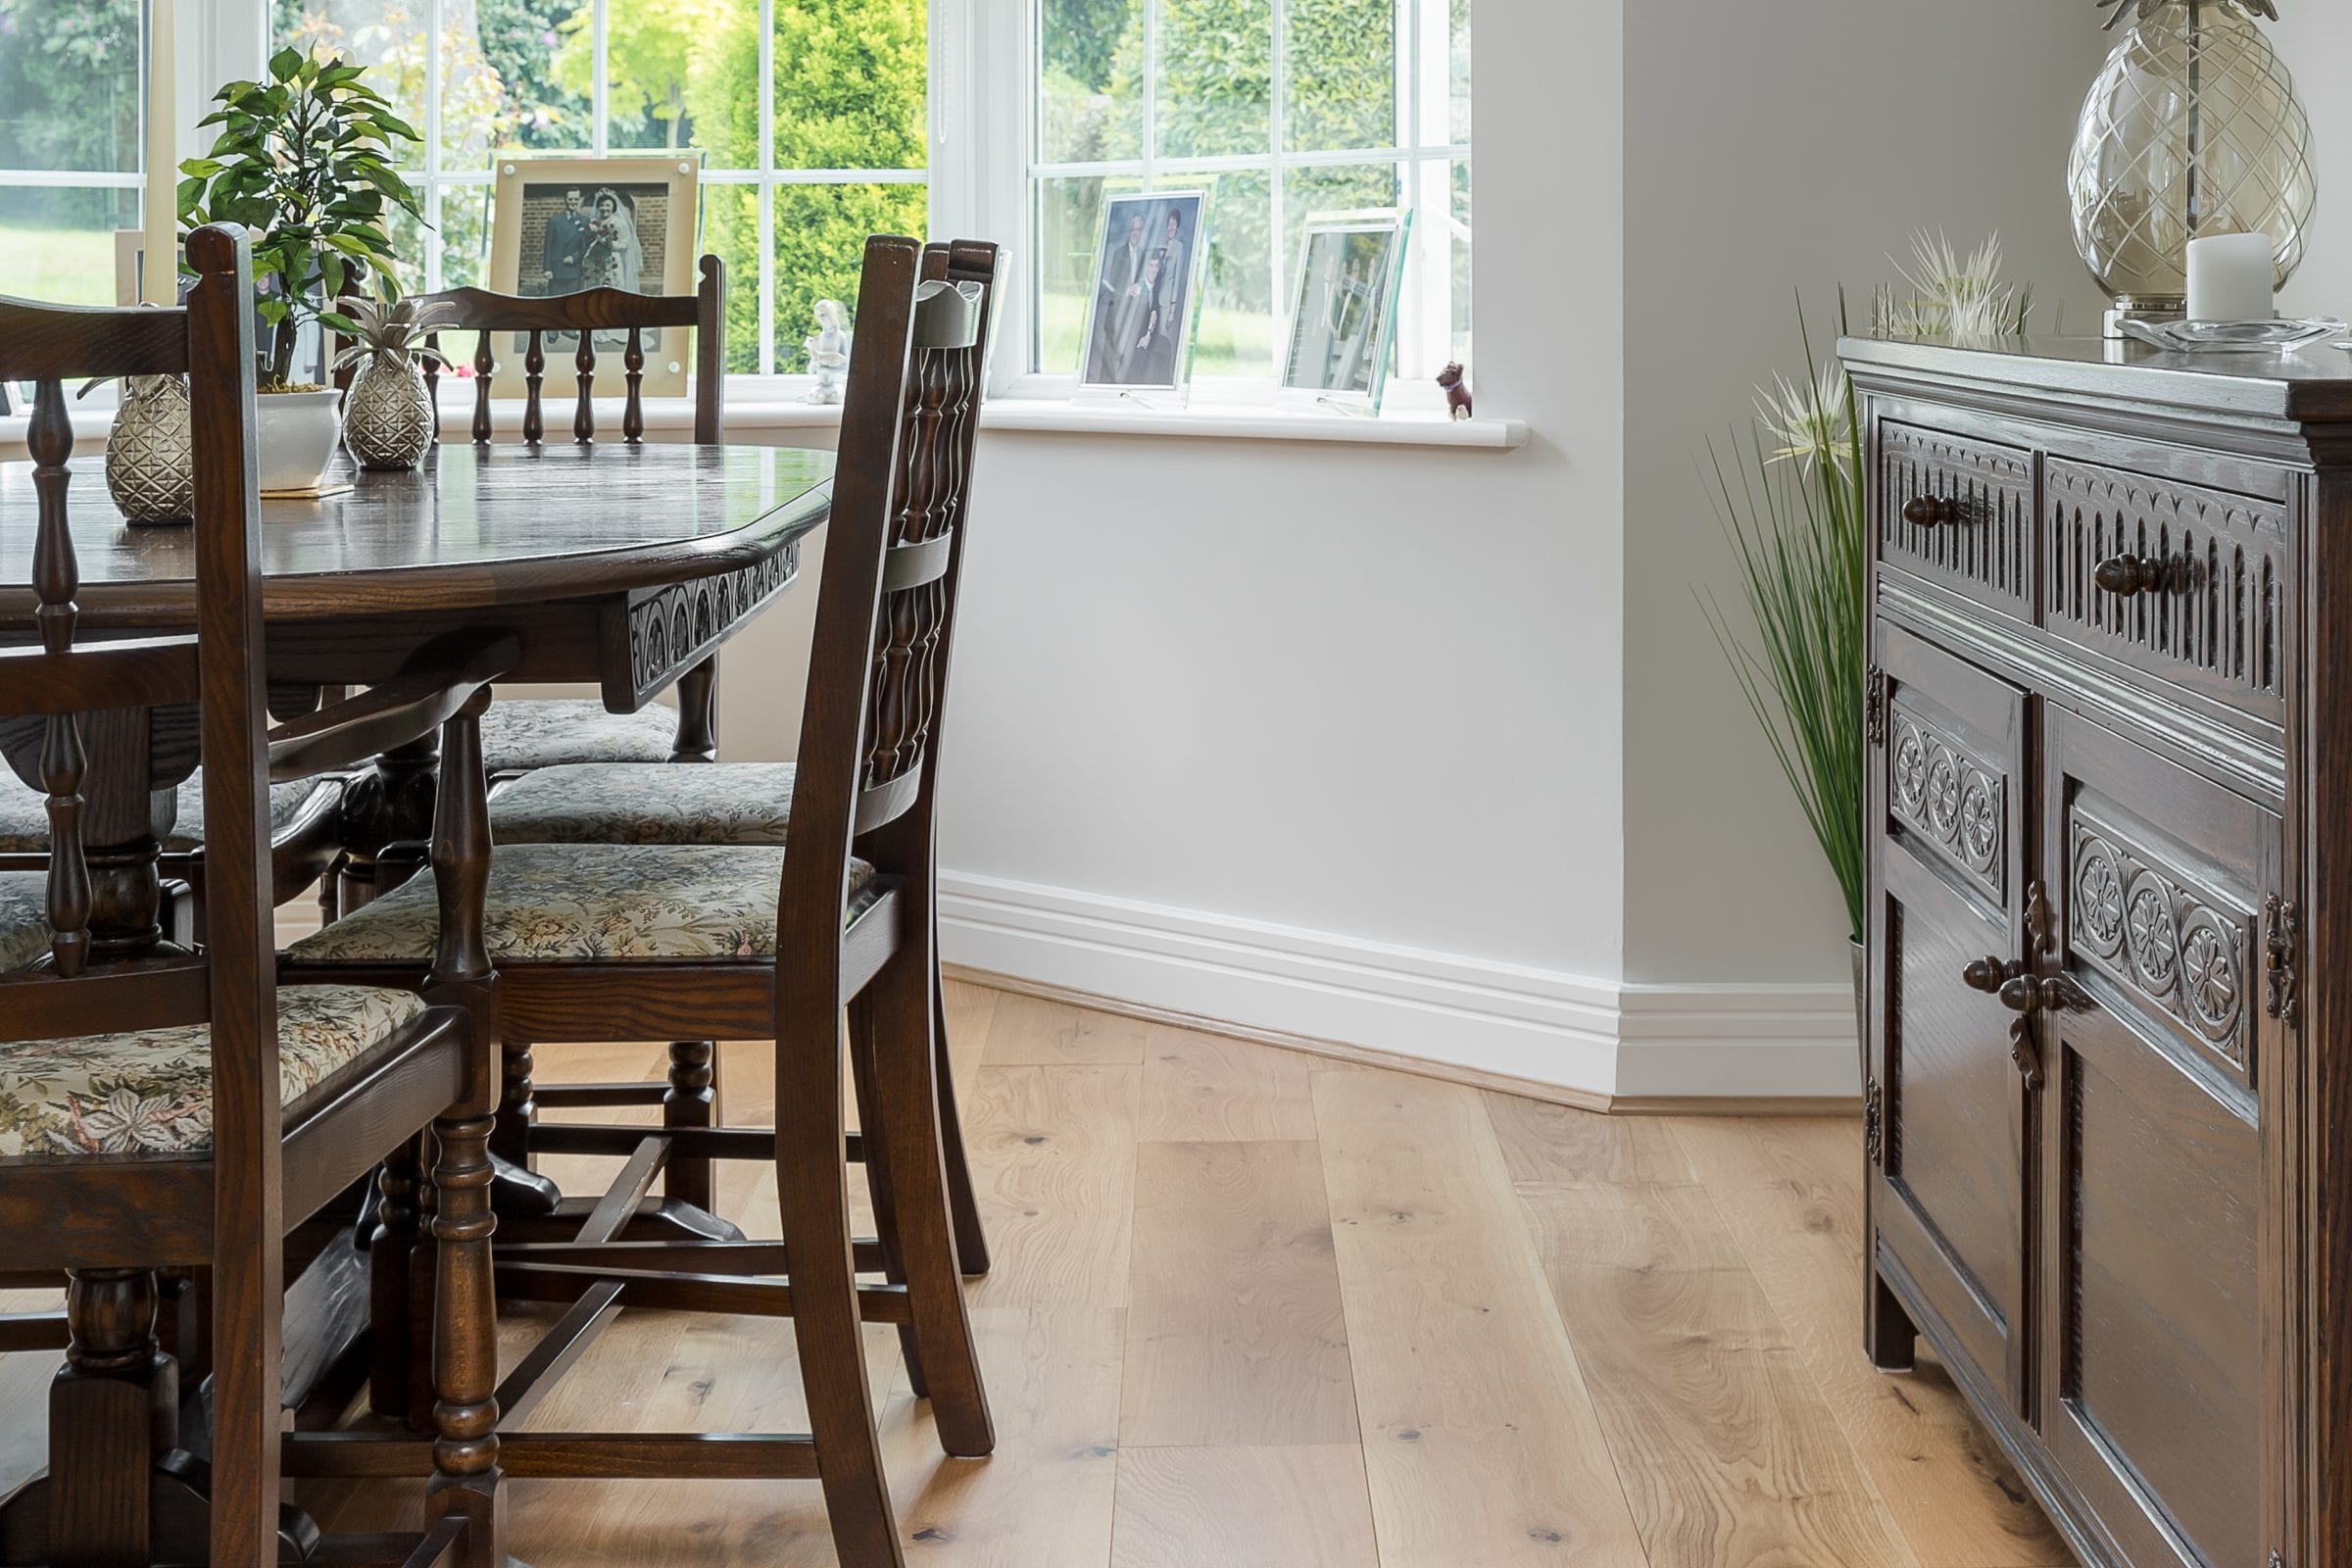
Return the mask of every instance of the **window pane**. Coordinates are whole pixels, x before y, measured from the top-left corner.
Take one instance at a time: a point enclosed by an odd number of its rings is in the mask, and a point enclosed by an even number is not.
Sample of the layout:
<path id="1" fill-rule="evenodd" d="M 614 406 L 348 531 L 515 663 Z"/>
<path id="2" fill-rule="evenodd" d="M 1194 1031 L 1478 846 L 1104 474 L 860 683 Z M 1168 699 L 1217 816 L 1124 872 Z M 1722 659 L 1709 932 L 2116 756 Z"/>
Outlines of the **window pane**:
<path id="1" fill-rule="evenodd" d="M 705 111 L 726 112 L 726 83 L 739 81 L 750 113 L 756 117 L 758 101 L 758 0 L 607 0 L 609 115 L 608 144 L 612 150 L 679 150 L 699 145 L 705 132 L 700 122 Z M 594 38 L 590 10 L 582 3 L 563 24 L 564 40 L 557 59 L 557 79 L 585 96 L 593 74 Z"/>
<path id="2" fill-rule="evenodd" d="M 468 172 L 488 167 L 490 149 L 585 150 L 594 139 L 587 83 L 593 69 L 593 40 L 586 24 L 587 13 L 567 0 L 443 0 L 445 26 L 442 116 L 442 168 Z"/>
<path id="3" fill-rule="evenodd" d="M 139 192 L 126 189 L 91 190 L 0 187 L 0 293 L 42 301 L 89 305 L 112 305 L 120 302 L 114 231 L 140 225 Z"/>
<path id="4" fill-rule="evenodd" d="M 741 184 L 705 184 L 700 191 L 703 249 L 723 259 L 726 267 L 725 321 L 728 370 L 732 373 L 757 373 L 760 369 L 760 287 L 758 192 L 756 186 Z"/>
<path id="5" fill-rule="evenodd" d="M 1451 360 L 1467 365 L 1471 356 L 1471 165 L 1467 161 L 1452 165 L 1449 252 L 1451 296 L 1449 331 Z"/>
<path id="6" fill-rule="evenodd" d="M 439 224 L 442 288 L 487 285 L 488 276 L 489 204 L 492 187 L 485 185 L 455 185 L 442 187 Z M 392 234 L 396 247 L 409 238 L 405 226 L 396 224 Z M 417 281 L 404 276 L 404 283 Z"/>
<path id="7" fill-rule="evenodd" d="M 774 161 L 778 169 L 915 170 L 927 168 L 927 0 L 785 0 L 776 7 Z M 800 332 L 789 335 L 797 357 Z M 757 110 L 755 59 L 752 108 Z M 669 4 L 674 0 L 643 0 L 649 4 Z M 923 233 L 920 225 L 899 232 Z"/>
<path id="8" fill-rule="evenodd" d="M 827 297 L 842 304 L 845 319 L 854 315 L 865 240 L 874 232 L 921 235 L 928 231 L 928 189 L 920 183 L 784 185 L 775 190 L 774 239 L 776 332 L 773 361 L 778 373 L 798 373 L 808 369 L 805 340 L 816 331 L 814 301 Z"/>
<path id="9" fill-rule="evenodd" d="M 140 11 L 138 0 L 84 0 L 69 6 L 54 0 L 0 0 L 0 168 L 132 172 L 141 167 L 139 97 Z"/>
<path id="10" fill-rule="evenodd" d="M 1094 162 L 1142 156 L 1142 70 L 1144 0 L 1043 0 L 1041 23 L 1041 157 L 1046 163 Z"/>
<path id="11" fill-rule="evenodd" d="M 1286 13 L 1288 78 L 1286 106 L 1286 150 L 1312 151 L 1390 147 L 1396 139 L 1395 0 L 1290 0 Z"/>
<path id="12" fill-rule="evenodd" d="M 1453 144 L 1466 147 L 1471 141 L 1471 0 L 1450 0 L 1449 80 L 1450 84 L 1450 133 Z M 1427 5 L 1435 0 L 1422 0 Z"/>
<path id="13" fill-rule="evenodd" d="M 325 53 L 368 69 L 368 83 L 390 100 L 394 113 L 421 132 L 425 122 L 425 0 L 275 0 L 275 39 L 315 54 Z M 397 162 L 404 167 L 420 167 L 425 153 L 420 143 L 399 145 Z"/>
<path id="14" fill-rule="evenodd" d="M 1156 153 L 1163 157 L 1262 155 L 1271 147 L 1271 12 L 1268 0 L 1160 0 L 1156 35 L 1159 72 L 1154 106 L 1157 121 Z"/>
<path id="15" fill-rule="evenodd" d="M 1082 176 L 1038 180 L 1039 227 L 1037 368 L 1041 373 L 1076 374 L 1083 342 L 1104 196 L 1139 190 L 1140 178 Z"/>
<path id="16" fill-rule="evenodd" d="M 1213 183 L 1206 221 L 1208 240 L 1204 255 L 1202 306 L 1195 340 L 1194 372 L 1197 377 L 1272 377 L 1274 363 L 1272 268 L 1268 242 L 1271 219 L 1270 178 L 1264 171 L 1244 171 L 1219 175 Z M 1170 179 L 1161 183 L 1173 186 L 1190 182 Z"/>

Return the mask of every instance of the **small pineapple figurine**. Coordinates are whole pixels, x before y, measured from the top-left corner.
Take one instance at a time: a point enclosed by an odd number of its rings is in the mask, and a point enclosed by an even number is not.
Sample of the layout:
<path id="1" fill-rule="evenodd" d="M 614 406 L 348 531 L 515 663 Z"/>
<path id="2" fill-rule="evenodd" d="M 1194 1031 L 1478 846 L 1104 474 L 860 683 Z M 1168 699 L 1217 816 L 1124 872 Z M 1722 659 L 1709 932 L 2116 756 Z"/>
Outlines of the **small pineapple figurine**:
<path id="1" fill-rule="evenodd" d="M 354 297 L 336 302 L 354 342 L 334 362 L 335 370 L 359 365 L 345 400 L 344 441 L 355 459 L 368 469 L 398 470 L 415 467 L 429 448 L 437 431 L 437 416 L 420 367 L 427 359 L 445 368 L 449 362 L 424 339 L 450 322 L 452 312 L 442 303 L 423 305 L 412 297 L 389 303 Z"/>
<path id="2" fill-rule="evenodd" d="M 193 509 L 192 412 L 187 382 L 179 375 L 134 375 L 123 378 L 122 399 L 105 448 L 104 472 L 109 494 L 128 523 L 139 524 L 175 523 L 191 521 Z"/>

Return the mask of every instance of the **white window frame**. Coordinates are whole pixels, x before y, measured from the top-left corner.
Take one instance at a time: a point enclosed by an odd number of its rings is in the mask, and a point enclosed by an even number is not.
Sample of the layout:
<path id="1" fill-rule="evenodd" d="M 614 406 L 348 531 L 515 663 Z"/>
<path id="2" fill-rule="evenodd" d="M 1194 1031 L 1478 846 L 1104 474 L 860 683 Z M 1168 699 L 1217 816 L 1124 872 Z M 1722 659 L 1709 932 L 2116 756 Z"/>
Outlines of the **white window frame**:
<path id="1" fill-rule="evenodd" d="M 700 182 L 709 185 L 753 185 L 759 189 L 759 231 L 760 370 L 729 376 L 730 393 L 751 398 L 799 396 L 810 383 L 809 376 L 773 374 L 773 351 L 776 340 L 774 258 L 775 191 L 788 185 L 831 183 L 905 183 L 929 185 L 932 232 L 943 232 L 943 209 L 969 208 L 968 200 L 943 199 L 942 150 L 959 148 L 965 168 L 976 166 L 977 149 L 953 119 L 970 96 L 966 81 L 951 75 L 955 62 L 971 60 L 972 14 L 984 0 L 930 0 L 928 123 L 930 167 L 925 170 L 788 170 L 775 167 L 772 135 L 763 132 L 773 120 L 775 0 L 758 0 L 761 39 L 760 168 L 740 171 L 704 170 Z M 216 47 L 209 52 L 211 84 L 183 91 L 182 104 L 201 104 L 220 81 L 261 74 L 271 48 L 270 0 L 181 0 L 205 14 Z M 428 112 L 418 128 L 424 139 L 424 172 L 412 179 L 422 195 L 426 218 L 437 229 L 445 192 L 471 187 L 487 188 L 495 181 L 492 170 L 455 171 L 440 168 L 439 116 Z M 610 151 L 609 89 L 605 70 L 608 5 L 594 0 L 596 68 L 590 151 L 600 156 Z M 430 39 L 438 40 L 443 26 L 445 0 L 416 0 Z M 423 277 L 428 291 L 442 285 L 442 259 L 437 245 L 427 248 Z M 426 96 L 437 99 L 440 51 L 434 46 L 426 51 Z M 198 111 L 185 114 L 182 156 L 192 156 Z"/>
<path id="2" fill-rule="evenodd" d="M 1287 171 L 1305 167 L 1394 164 L 1399 168 L 1401 202 L 1415 211 L 1409 275 L 1418 283 L 1399 302 L 1397 364 L 1383 406 L 1402 410 L 1435 409 L 1444 401 L 1430 379 L 1449 357 L 1452 274 L 1450 241 L 1465 230 L 1452 216 L 1447 172 L 1426 185 L 1430 172 L 1472 162 L 1472 145 L 1427 134 L 1432 125 L 1450 133 L 1450 18 L 1446 0 L 1394 0 L 1396 37 L 1396 146 L 1298 153 L 1285 148 L 1288 0 L 1268 0 L 1272 32 L 1269 147 L 1264 154 L 1178 158 L 1158 155 L 1149 94 L 1155 90 L 1154 23 L 1161 0 L 1146 0 L 1144 154 L 1136 159 L 1055 164 L 1043 161 L 1042 0 L 1022 0 L 1019 33 L 1008 58 L 992 57 L 992 82 L 1018 84 L 1018 104 L 988 121 L 1008 156 L 995 160 L 994 208 L 1011 220 L 997 231 L 1018 234 L 1020 246 L 1035 256 L 1043 247 L 1040 182 L 1047 178 L 1094 175 L 1142 176 L 1146 188 L 1188 188 L 1221 172 L 1264 170 L 1270 176 L 1269 259 L 1276 351 L 1288 340 L 1297 257 L 1289 252 L 1285 207 Z M 1015 397 L 1066 399 L 1076 391 L 1076 375 L 1040 371 L 1036 278 L 1021 274 L 1004 299 L 998 375 Z M 1273 397 L 1273 377 L 1196 377 L 1190 389 L 1193 405 L 1269 406 Z"/>

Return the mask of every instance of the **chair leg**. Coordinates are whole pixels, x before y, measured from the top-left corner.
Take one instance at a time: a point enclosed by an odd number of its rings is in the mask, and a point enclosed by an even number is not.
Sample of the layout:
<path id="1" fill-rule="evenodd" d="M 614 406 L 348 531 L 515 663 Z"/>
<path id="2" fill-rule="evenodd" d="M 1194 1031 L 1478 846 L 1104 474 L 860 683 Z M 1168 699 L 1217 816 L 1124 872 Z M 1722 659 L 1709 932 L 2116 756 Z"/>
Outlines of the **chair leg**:
<path id="1" fill-rule="evenodd" d="M 789 1254 L 796 1341 L 831 1529 L 842 1568 L 904 1568 L 905 1560 L 874 1424 L 851 1249 L 840 1011 L 837 1004 L 828 1007 L 796 1009 L 779 1020 L 777 1082 L 795 1087 L 778 1098 L 776 1161 L 782 1227 Z"/>
<path id="2" fill-rule="evenodd" d="M 148 1562 L 151 1539 L 150 1495 L 143 1477 L 155 1460 L 177 1443 L 177 1368 L 161 1352 L 156 1333 L 158 1284 L 153 1270 L 96 1269 L 70 1273 L 66 1307 L 71 1337 L 65 1366 L 49 1386 L 50 1431 L 47 1540 L 54 1544 L 49 1561 L 74 1568 L 112 1568 Z M 139 1476 L 140 1484 L 124 1487 L 124 1476 Z"/>
<path id="3" fill-rule="evenodd" d="M 990 1255 L 965 1149 L 956 1099 L 944 1004 L 944 986 L 935 961 L 931 981 L 936 1081 L 938 1086 L 940 1134 L 958 1260 L 966 1277 L 984 1277 L 990 1270 Z"/>
<path id="4" fill-rule="evenodd" d="M 864 1152 L 863 1167 L 874 1212 L 886 1281 L 899 1287 L 906 1284 L 895 1192 L 891 1184 L 891 1166 L 882 1152 L 887 1136 L 880 1109 L 881 1101 L 872 987 L 850 1003 L 848 1041 Z M 899 1327 L 899 1337 L 910 1390 L 919 1398 L 929 1398 L 930 1392 L 921 1354 L 921 1345 L 911 1321 Z"/>
<path id="5" fill-rule="evenodd" d="M 411 1414 L 414 1331 L 411 1287 L 411 1259 L 418 1240 L 418 1140 L 409 1140 L 378 1167 L 376 1224 L 369 1245 L 370 1276 L 370 1354 L 369 1406 L 373 1414 L 403 1420 Z"/>
<path id="6" fill-rule="evenodd" d="M 942 1138 L 940 1084 L 933 1036 L 935 971 L 926 921 L 908 921 L 911 938 L 871 982 L 859 1003 L 870 1008 L 881 1145 L 868 1149 L 868 1159 L 882 1161 L 894 1202 L 898 1256 L 906 1274 L 912 1318 L 942 1446 L 949 1454 L 977 1458 L 993 1451 L 995 1438 L 965 1306 L 952 1221 Z"/>
<path id="7" fill-rule="evenodd" d="M 534 1054 L 531 1042 L 504 1037 L 500 1042 L 503 1095 L 495 1114 L 495 1125 L 490 1144 L 491 1152 L 500 1159 L 520 1168 L 529 1169 L 528 1129 L 536 1114 L 533 1097 Z"/>
<path id="8" fill-rule="evenodd" d="M 434 1367 L 441 1251 L 436 1231 L 439 1204 L 438 1172 L 446 1156 L 439 1140 L 438 1122 L 433 1130 L 420 1135 L 418 1172 L 414 1200 L 415 1218 L 408 1231 L 412 1239 L 406 1275 L 408 1305 L 405 1317 L 407 1354 L 412 1369 Z M 416 1376 L 413 1370 L 407 1378 L 408 1398 L 405 1411 L 395 1411 L 413 1432 L 433 1431 L 434 1387 L 431 1379 Z"/>
<path id="9" fill-rule="evenodd" d="M 432 1409 L 434 1475 L 428 1486 L 427 1521 L 459 1517 L 468 1524 L 462 1559 L 466 1568 L 507 1568 L 504 1537 L 505 1507 L 498 1464 L 497 1339 L 490 1240 L 497 1224 L 489 1201 L 494 1170 L 487 1149 L 494 1119 L 485 1115 L 437 1120 L 438 1157 L 433 1171 L 437 1202 L 431 1227 L 437 1253 L 432 1362 L 435 1397 Z"/>
<path id="10" fill-rule="evenodd" d="M 669 1045 L 668 1086 L 662 1102 L 662 1124 L 666 1127 L 708 1128 L 716 1124 L 716 1050 L 714 1041 L 677 1041 Z M 707 1157 L 681 1157 L 673 1153 L 663 1171 L 664 1196 L 709 1211 L 714 1208 L 712 1162 Z"/>

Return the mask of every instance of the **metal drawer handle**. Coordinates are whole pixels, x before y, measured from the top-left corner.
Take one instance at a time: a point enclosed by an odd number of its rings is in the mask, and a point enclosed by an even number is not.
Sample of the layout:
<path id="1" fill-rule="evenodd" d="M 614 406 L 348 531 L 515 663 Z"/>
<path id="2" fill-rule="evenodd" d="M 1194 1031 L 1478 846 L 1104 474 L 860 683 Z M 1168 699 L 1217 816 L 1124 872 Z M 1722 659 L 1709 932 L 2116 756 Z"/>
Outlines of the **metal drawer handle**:
<path id="1" fill-rule="evenodd" d="M 2097 564 L 2093 576 L 2099 588 L 2123 598 L 2155 591 L 2187 592 L 2197 587 L 2201 571 L 2195 559 L 2186 555 L 2159 558 L 2122 554 Z"/>
<path id="2" fill-rule="evenodd" d="M 1916 527 L 1930 527 L 1943 525 L 1957 525 L 1968 520 L 1968 504 L 1959 498 L 1921 495 L 1914 497 L 1903 506 L 1901 515 L 1906 522 Z"/>

